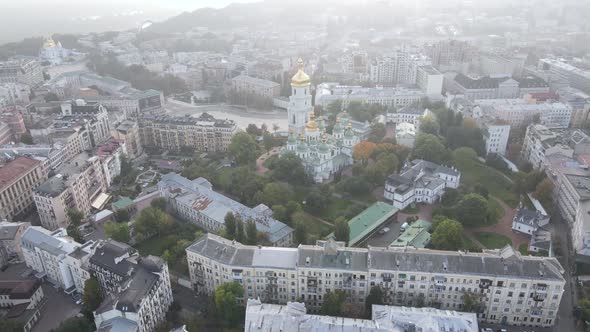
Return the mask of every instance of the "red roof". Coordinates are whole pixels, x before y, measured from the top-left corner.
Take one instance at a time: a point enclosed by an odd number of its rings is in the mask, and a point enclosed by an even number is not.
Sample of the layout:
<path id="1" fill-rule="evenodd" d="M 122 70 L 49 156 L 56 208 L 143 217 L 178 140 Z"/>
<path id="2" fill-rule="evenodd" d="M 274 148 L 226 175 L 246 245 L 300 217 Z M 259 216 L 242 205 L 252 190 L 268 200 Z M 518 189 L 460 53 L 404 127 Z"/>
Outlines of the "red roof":
<path id="1" fill-rule="evenodd" d="M 40 161 L 27 157 L 19 157 L 14 160 L 1 167 L 0 168 L 0 190 L 1 190 L 8 186 L 40 164 Z"/>

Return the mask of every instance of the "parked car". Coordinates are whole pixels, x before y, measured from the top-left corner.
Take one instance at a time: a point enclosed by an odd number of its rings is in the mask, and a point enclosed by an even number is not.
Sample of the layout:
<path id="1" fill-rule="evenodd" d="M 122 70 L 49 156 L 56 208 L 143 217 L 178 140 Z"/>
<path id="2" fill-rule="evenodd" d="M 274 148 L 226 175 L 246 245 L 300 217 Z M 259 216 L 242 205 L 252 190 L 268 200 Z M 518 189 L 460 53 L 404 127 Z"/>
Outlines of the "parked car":
<path id="1" fill-rule="evenodd" d="M 495 332 L 490 328 L 481 328 L 481 332 Z"/>
<path id="2" fill-rule="evenodd" d="M 387 233 L 391 230 L 390 229 L 389 227 L 385 227 L 383 228 L 379 231 L 379 235 L 380 234 L 382 235 Z"/>

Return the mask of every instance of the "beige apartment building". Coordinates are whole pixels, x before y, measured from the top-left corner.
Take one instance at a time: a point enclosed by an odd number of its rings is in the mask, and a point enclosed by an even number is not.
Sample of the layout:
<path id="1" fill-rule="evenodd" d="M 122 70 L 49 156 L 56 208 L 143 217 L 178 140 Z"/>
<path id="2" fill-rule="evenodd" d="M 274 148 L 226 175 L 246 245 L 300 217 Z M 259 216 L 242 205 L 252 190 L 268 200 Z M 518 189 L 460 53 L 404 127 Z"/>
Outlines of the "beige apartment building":
<path id="1" fill-rule="evenodd" d="M 41 161 L 27 157 L 17 157 L 17 158 L 5 164 L 0 167 L 0 219 L 5 219 L 12 221 L 14 217 L 28 211 L 32 206 L 33 201 L 32 192 L 47 177 L 42 173 Z"/>
<path id="2" fill-rule="evenodd" d="M 139 133 L 139 127 L 136 121 L 126 120 L 121 123 L 113 130 L 111 130 L 111 135 L 115 138 L 124 142 L 127 150 L 128 157 L 133 159 L 137 157 L 143 153 L 143 148 L 141 143 L 141 139 Z"/>
<path id="3" fill-rule="evenodd" d="M 197 118 L 189 116 L 182 117 L 162 116 L 143 118 L 139 125 L 139 130 L 142 143 L 144 147 L 154 147 L 171 151 L 178 151 L 185 148 L 195 151 L 212 152 L 223 152 L 227 150 L 233 136 L 237 132 L 237 127 L 233 120 L 225 120 L 217 119 L 207 113 L 203 113 Z"/>
<path id="4" fill-rule="evenodd" d="M 85 151 L 66 163 L 56 171 L 56 175 L 44 182 L 34 191 L 33 195 L 42 226 L 50 230 L 54 230 L 61 227 L 66 228 L 69 223 L 69 219 L 67 215 L 67 210 L 71 208 L 77 209 L 85 215 L 89 214 L 93 205 L 101 193 L 105 193 L 108 188 L 108 182 L 104 173 L 101 161 L 98 156 L 91 156 Z"/>
<path id="5" fill-rule="evenodd" d="M 231 83 L 232 85 L 232 89 L 239 93 L 243 93 L 257 95 L 263 97 L 269 98 L 278 97 L 280 94 L 280 84 L 273 81 L 266 80 L 244 75 L 240 75 L 231 79 Z"/>
<path id="6" fill-rule="evenodd" d="M 486 250 L 482 253 L 454 252 L 409 248 L 347 248 L 341 243 L 330 241 L 320 241 L 315 245 L 301 245 L 296 248 L 284 248 L 248 246 L 213 235 L 207 234 L 186 249 L 191 282 L 196 292 L 211 295 L 215 288 L 224 283 L 237 282 L 243 286 L 245 298 L 259 298 L 264 302 L 285 304 L 290 301 L 304 302 L 311 311 L 318 311 L 327 292 L 335 290 L 345 291 L 349 304 L 364 306 L 365 299 L 373 286 L 379 286 L 384 290 L 385 304 L 401 306 L 427 306 L 440 309 L 462 311 L 464 294 L 471 294 L 483 307 L 477 318 L 482 322 L 532 326 L 552 326 L 555 321 L 565 284 L 562 267 L 555 258 L 523 256 L 508 246 L 500 250 Z"/>

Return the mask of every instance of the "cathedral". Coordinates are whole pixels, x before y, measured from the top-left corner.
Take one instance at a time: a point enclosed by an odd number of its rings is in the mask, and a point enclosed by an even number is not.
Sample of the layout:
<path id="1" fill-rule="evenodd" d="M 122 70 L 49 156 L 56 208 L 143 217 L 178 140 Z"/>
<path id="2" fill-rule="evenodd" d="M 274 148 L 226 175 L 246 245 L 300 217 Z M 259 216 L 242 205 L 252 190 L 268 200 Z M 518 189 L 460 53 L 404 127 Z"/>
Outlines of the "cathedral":
<path id="1" fill-rule="evenodd" d="M 60 64 L 68 57 L 73 53 L 71 51 L 63 47 L 60 42 L 56 42 L 50 37 L 46 39 L 40 52 L 39 56 L 43 61 L 47 61 L 54 65 Z"/>
<path id="2" fill-rule="evenodd" d="M 347 114 L 343 112 L 338 115 L 331 134 L 326 134 L 326 121 L 321 117 L 315 118 L 310 90 L 310 78 L 304 71 L 303 59 L 298 59 L 298 72 L 293 76 L 291 81 L 292 91 L 289 102 L 288 111 L 289 135 L 287 146 L 282 150 L 283 154 L 291 152 L 296 154 L 300 158 L 306 170 L 316 183 L 326 182 L 336 172 L 353 163 L 352 153 L 354 147 L 360 140 L 353 130 Z"/>

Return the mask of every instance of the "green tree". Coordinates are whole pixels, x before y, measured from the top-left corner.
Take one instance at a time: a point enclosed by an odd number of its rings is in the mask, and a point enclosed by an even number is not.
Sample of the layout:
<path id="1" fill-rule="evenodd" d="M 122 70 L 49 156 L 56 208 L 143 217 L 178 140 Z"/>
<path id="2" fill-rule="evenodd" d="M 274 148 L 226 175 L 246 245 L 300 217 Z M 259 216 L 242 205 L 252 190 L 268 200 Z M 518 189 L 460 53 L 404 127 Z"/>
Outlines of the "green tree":
<path id="1" fill-rule="evenodd" d="M 44 97 L 45 102 L 59 101 L 60 99 L 58 95 L 52 92 L 48 92 Z"/>
<path id="2" fill-rule="evenodd" d="M 328 203 L 327 197 L 317 190 L 312 190 L 307 196 L 305 202 L 305 206 L 306 210 L 313 214 L 319 213 L 325 208 Z"/>
<path id="3" fill-rule="evenodd" d="M 236 218 L 235 237 L 236 241 L 240 243 L 244 243 L 246 242 L 246 238 L 244 228 L 244 222 L 240 219 L 242 218 Z"/>
<path id="4" fill-rule="evenodd" d="M 554 187 L 553 183 L 549 178 L 545 178 L 537 185 L 533 194 L 534 197 L 540 201 L 546 203 L 550 202 L 552 198 L 552 195 Z"/>
<path id="5" fill-rule="evenodd" d="M 20 139 L 21 143 L 28 145 L 30 145 L 34 144 L 34 142 L 33 138 L 29 132 L 25 132 L 25 133 L 21 135 Z"/>
<path id="6" fill-rule="evenodd" d="M 380 286 L 375 286 L 371 287 L 370 291 L 366 298 L 365 305 L 365 314 L 368 318 L 372 316 L 372 305 L 380 305 L 384 304 L 384 293 Z"/>
<path id="7" fill-rule="evenodd" d="M 331 316 L 342 316 L 343 309 L 346 299 L 346 294 L 341 290 L 336 290 L 326 293 L 324 296 L 324 300 L 320 310 L 321 314 Z"/>
<path id="8" fill-rule="evenodd" d="M 463 247 L 463 226 L 458 221 L 451 219 L 445 219 L 436 223 L 431 239 L 432 245 L 435 249 L 456 251 Z"/>
<path id="9" fill-rule="evenodd" d="M 84 218 L 84 214 L 80 211 L 76 209 L 68 209 L 67 211 L 67 215 L 70 221 L 70 223 L 75 225 L 78 226 L 82 223 L 81 222 Z"/>
<path id="10" fill-rule="evenodd" d="M 368 140 L 374 143 L 379 143 L 382 141 L 386 134 L 386 128 L 384 124 L 382 123 L 376 122 L 371 126 L 371 130 L 368 137 Z"/>
<path id="11" fill-rule="evenodd" d="M 248 165 L 253 164 L 256 160 L 258 147 L 252 136 L 245 132 L 239 132 L 233 136 L 231 142 L 229 146 L 229 152 L 235 159 L 235 160 L 238 165 Z"/>
<path id="12" fill-rule="evenodd" d="M 295 245 L 296 244 L 297 245 L 301 244 L 305 244 L 307 239 L 307 230 L 303 221 L 298 218 L 297 217 L 297 212 L 294 217 L 294 222 L 295 226 L 293 236 Z"/>
<path id="13" fill-rule="evenodd" d="M 348 222 L 347 222 L 345 218 L 341 217 L 340 217 L 335 220 L 335 222 L 334 235 L 336 240 L 345 242 L 347 246 L 350 239 L 350 227 Z"/>
<path id="14" fill-rule="evenodd" d="M 426 116 L 421 118 L 419 130 L 422 133 L 436 135 L 438 134 L 440 128 L 439 124 L 436 119 L 432 116 Z"/>
<path id="15" fill-rule="evenodd" d="M 418 133 L 415 143 L 415 146 L 413 152 L 413 158 L 416 158 L 434 162 L 436 163 L 440 163 L 446 158 L 447 152 L 446 148 L 442 143 L 439 138 L 431 134 Z"/>
<path id="16" fill-rule="evenodd" d="M 10 320 L 2 318 L 0 320 L 0 331 L 7 332 L 20 332 L 24 331 L 24 324 L 15 320 Z"/>
<path id="17" fill-rule="evenodd" d="M 154 199 L 151 201 L 150 206 L 154 208 L 159 209 L 162 211 L 166 211 L 167 203 L 166 198 L 162 197 L 160 197 L 155 199 Z"/>
<path id="18" fill-rule="evenodd" d="M 151 207 L 147 207 L 141 211 L 134 224 L 134 228 L 136 233 L 141 236 L 145 239 L 153 235 L 157 235 L 159 237 L 163 234 L 171 229 L 174 224 L 174 222 L 170 216 L 165 212 L 159 209 Z"/>
<path id="19" fill-rule="evenodd" d="M 100 286 L 98 281 L 95 277 L 91 277 L 85 281 L 84 288 L 83 300 L 87 309 L 91 311 L 95 311 L 100 305 L 102 301 L 102 295 L 100 290 Z"/>
<path id="20" fill-rule="evenodd" d="M 274 205 L 273 207 L 272 205 L 273 217 L 274 219 L 287 223 L 289 223 L 290 216 L 287 214 L 287 210 L 285 206 L 281 205 Z"/>
<path id="21" fill-rule="evenodd" d="M 465 226 L 479 226 L 484 224 L 487 222 L 488 210 L 488 204 L 485 198 L 478 194 L 471 193 L 464 196 L 457 204 L 454 209 L 458 221 L 460 222 Z"/>
<path id="22" fill-rule="evenodd" d="M 115 215 L 115 220 L 118 222 L 125 222 L 130 220 L 130 214 L 128 210 L 126 209 L 120 209 L 122 210 L 118 210 L 114 213 Z"/>
<path id="23" fill-rule="evenodd" d="M 233 213 L 229 212 L 224 216 L 225 234 L 226 238 L 230 240 L 234 240 L 236 236 L 236 219 Z"/>
<path id="24" fill-rule="evenodd" d="M 214 294 L 214 301 L 217 313 L 220 315 L 221 320 L 227 322 L 230 326 L 234 326 L 239 322 L 240 322 L 244 314 L 244 308 L 238 304 L 237 299 L 243 297 L 244 290 L 240 284 L 236 282 L 224 283 L 216 288 Z"/>
<path id="25" fill-rule="evenodd" d="M 463 304 L 462 311 L 466 312 L 479 313 L 483 312 L 485 309 L 485 305 L 482 303 L 480 295 L 475 293 L 469 292 L 464 292 L 462 297 L 463 301 Z"/>
<path id="26" fill-rule="evenodd" d="M 371 185 L 364 179 L 360 177 L 356 177 L 347 177 L 340 181 L 336 186 L 337 190 L 343 191 L 355 196 L 363 195 L 369 193 L 371 189 Z"/>
<path id="27" fill-rule="evenodd" d="M 265 185 L 262 191 L 258 192 L 255 196 L 255 200 L 268 206 L 278 205 L 285 204 L 294 197 L 293 191 L 289 185 L 285 183 L 279 182 L 272 182 Z"/>
<path id="28" fill-rule="evenodd" d="M 249 220 L 246 224 L 246 243 L 250 245 L 255 245 L 257 244 L 258 234 L 256 226 L 256 224 L 253 220 Z"/>
<path id="29" fill-rule="evenodd" d="M 272 178 L 278 181 L 283 181 L 294 185 L 303 184 L 309 183 L 309 177 L 305 170 L 301 160 L 298 156 L 293 153 L 287 153 L 274 162 L 269 168 L 273 171 L 271 174 Z"/>
<path id="30" fill-rule="evenodd" d="M 271 150 L 275 145 L 275 139 L 273 135 L 267 132 L 266 131 L 263 135 L 263 143 L 264 147 L 267 152 Z"/>
<path id="31" fill-rule="evenodd" d="M 53 332 L 91 332 L 95 330 L 93 326 L 86 318 L 82 317 L 70 317 L 65 320 L 61 322 L 59 326 Z"/>
<path id="32" fill-rule="evenodd" d="M 113 239 L 113 240 L 125 243 L 128 243 L 130 239 L 129 232 L 129 228 L 127 222 L 120 223 L 108 222 L 104 224 L 104 230 L 107 236 Z"/>

